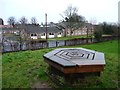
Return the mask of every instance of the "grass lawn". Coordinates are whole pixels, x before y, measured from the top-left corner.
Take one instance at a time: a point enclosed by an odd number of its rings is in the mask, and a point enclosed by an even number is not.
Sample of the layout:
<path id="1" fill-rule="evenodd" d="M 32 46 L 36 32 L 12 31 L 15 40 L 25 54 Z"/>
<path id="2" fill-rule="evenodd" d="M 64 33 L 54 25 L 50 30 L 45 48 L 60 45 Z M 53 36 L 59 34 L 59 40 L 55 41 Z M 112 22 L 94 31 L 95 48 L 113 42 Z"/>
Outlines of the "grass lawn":
<path id="1" fill-rule="evenodd" d="M 50 40 L 68 40 L 78 38 L 87 38 L 87 36 L 85 35 L 80 36 L 82 35 L 78 36 L 70 36 L 64 37 L 52 38 L 47 39 Z"/>
<path id="2" fill-rule="evenodd" d="M 49 38 L 48 39 L 49 41 L 54 40 L 68 40 L 80 38 L 87 38 L 87 35 L 79 35 L 77 36 L 71 36 L 61 37 Z M 113 36 L 111 35 L 102 35 L 103 37 L 108 36 Z M 94 36 L 88 36 L 89 39 L 91 37 L 94 38 Z M 47 40 L 45 39 L 37 39 L 40 40 Z"/>
<path id="3" fill-rule="evenodd" d="M 45 73 L 44 71 L 47 69 L 47 65 L 44 61 L 42 56 L 46 53 L 56 48 L 47 48 L 49 49 L 44 49 L 32 51 L 25 51 L 10 53 L 3 54 L 2 59 L 2 66 L 3 64 L 2 71 L 2 80 L 3 78 L 2 84 L 3 88 L 27 88 L 32 87 L 34 83 L 39 82 L 46 82 L 50 84 L 52 83 L 48 77 Z M 101 81 L 100 83 L 96 84 L 96 83 L 85 86 L 86 87 L 90 87 L 95 88 L 93 87 L 102 88 L 114 88 L 118 87 L 118 51 L 118 41 L 116 40 L 112 40 L 114 41 L 110 41 L 104 42 L 88 45 L 69 46 L 63 46 L 66 47 L 81 47 L 90 49 L 102 52 L 106 53 L 105 54 L 106 65 L 104 70 L 99 78 Z M 94 83 L 94 80 L 93 81 Z"/>
<path id="4" fill-rule="evenodd" d="M 56 37 L 56 38 L 48 38 L 48 40 L 52 41 L 51 40 L 71 40 L 71 39 L 76 39 L 76 38 L 87 38 L 87 35 L 80 35 L 80 36 L 66 36 L 66 37 Z M 42 39 L 42 40 L 46 40 L 46 39 Z M 93 36 L 93 37 L 95 37 Z M 90 37 L 90 36 L 89 36 Z M 40 40 L 41 40 L 41 39 Z"/>

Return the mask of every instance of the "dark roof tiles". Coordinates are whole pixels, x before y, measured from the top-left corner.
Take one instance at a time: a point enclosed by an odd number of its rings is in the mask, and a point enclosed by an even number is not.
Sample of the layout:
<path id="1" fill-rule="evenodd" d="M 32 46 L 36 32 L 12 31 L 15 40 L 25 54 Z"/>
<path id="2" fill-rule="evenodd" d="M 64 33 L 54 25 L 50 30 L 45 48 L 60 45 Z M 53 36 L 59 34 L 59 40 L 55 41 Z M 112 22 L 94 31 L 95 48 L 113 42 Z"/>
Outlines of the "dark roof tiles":
<path id="1" fill-rule="evenodd" d="M 2 28 L 2 30 L 20 30 L 24 29 L 27 33 L 42 33 L 46 32 L 46 27 L 41 27 L 38 25 L 16 25 L 12 28 Z M 47 27 L 47 31 L 48 33 L 52 32 L 55 33 L 63 31 L 62 30 L 54 26 L 52 27 Z"/>
<path id="2" fill-rule="evenodd" d="M 27 27 L 25 28 L 26 32 L 31 33 L 42 33 L 46 32 L 46 27 L 34 26 L 29 26 L 31 27 Z M 47 31 L 48 33 L 51 32 L 56 33 L 62 31 L 56 27 L 47 27 Z"/>

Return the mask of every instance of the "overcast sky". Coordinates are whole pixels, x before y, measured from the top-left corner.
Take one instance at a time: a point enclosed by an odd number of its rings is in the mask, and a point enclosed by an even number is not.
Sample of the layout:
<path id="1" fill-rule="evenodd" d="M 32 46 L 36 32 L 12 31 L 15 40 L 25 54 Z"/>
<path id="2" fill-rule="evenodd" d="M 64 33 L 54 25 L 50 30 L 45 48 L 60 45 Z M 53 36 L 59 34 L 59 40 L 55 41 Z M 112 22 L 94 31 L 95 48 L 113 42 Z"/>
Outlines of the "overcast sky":
<path id="1" fill-rule="evenodd" d="M 0 18 L 4 18 L 3 19 L 6 25 L 7 20 L 10 16 L 14 16 L 18 21 L 22 16 L 25 16 L 30 22 L 30 18 L 32 17 L 36 17 L 38 21 L 38 23 L 44 22 L 45 20 L 45 13 L 47 13 L 48 17 L 48 22 L 57 22 L 64 18 L 59 15 L 62 14 L 64 15 L 63 11 L 64 12 L 70 4 L 71 5 L 74 7 L 74 6 L 78 8 L 78 14 L 84 16 L 89 22 L 92 19 L 97 21 L 97 23 L 105 21 L 108 22 L 117 22 L 118 20 L 118 3 L 120 0 L 0 0 Z"/>

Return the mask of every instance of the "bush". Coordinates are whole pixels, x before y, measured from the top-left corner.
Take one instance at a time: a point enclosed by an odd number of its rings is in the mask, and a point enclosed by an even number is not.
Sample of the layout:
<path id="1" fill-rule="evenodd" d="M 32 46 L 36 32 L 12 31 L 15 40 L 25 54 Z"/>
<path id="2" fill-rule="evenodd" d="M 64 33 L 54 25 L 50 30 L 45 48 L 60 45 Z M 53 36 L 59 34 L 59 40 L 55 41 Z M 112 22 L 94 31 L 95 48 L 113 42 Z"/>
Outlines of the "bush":
<path id="1" fill-rule="evenodd" d="M 103 33 L 101 28 L 99 27 L 98 26 L 94 33 L 95 38 L 98 42 L 102 41 L 102 35 Z"/>

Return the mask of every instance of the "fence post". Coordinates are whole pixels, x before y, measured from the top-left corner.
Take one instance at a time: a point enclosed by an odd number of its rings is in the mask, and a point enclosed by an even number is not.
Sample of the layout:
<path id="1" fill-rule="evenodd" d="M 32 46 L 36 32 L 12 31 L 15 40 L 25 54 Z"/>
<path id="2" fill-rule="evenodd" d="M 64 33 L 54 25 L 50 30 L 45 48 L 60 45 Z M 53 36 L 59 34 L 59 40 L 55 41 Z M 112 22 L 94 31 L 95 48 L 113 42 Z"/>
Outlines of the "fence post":
<path id="1" fill-rule="evenodd" d="M 65 47 L 66 45 L 66 39 L 65 41 Z"/>
<path id="2" fill-rule="evenodd" d="M 88 38 L 84 38 L 86 39 L 86 43 L 88 43 Z"/>
<path id="3" fill-rule="evenodd" d="M 47 48 L 49 48 L 49 44 L 48 41 L 46 42 Z"/>
<path id="4" fill-rule="evenodd" d="M 57 40 L 56 43 L 56 47 L 58 47 L 59 42 Z"/>

